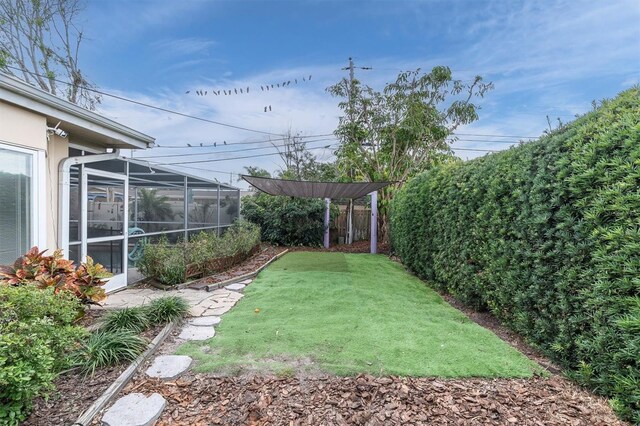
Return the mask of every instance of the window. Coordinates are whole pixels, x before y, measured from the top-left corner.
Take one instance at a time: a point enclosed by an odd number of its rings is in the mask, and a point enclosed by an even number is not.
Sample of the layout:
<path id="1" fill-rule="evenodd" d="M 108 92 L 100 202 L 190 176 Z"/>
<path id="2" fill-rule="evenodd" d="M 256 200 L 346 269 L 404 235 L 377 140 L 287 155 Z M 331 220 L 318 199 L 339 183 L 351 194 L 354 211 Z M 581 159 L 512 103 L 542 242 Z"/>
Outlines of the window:
<path id="1" fill-rule="evenodd" d="M 34 245 L 38 244 L 39 224 L 37 218 L 39 195 L 36 190 L 39 185 L 38 172 L 39 155 L 37 151 L 16 148 L 0 144 L 0 264 L 6 265 L 11 264 Z"/>

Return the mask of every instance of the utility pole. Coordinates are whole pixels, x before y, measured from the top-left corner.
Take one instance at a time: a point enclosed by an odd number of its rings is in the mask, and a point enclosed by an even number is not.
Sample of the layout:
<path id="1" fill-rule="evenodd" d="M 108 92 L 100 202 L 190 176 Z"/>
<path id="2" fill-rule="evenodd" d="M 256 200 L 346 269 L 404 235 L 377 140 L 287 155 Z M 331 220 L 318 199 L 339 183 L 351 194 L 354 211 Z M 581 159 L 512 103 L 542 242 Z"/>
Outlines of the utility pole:
<path id="1" fill-rule="evenodd" d="M 349 70 L 348 104 L 349 104 L 348 113 L 349 121 L 353 126 L 354 122 L 354 98 L 355 66 L 352 57 L 349 57 L 349 66 L 341 69 L 344 70 Z M 349 199 L 347 207 L 347 233 L 345 241 L 348 244 L 352 244 L 354 237 L 353 226 L 354 204 L 353 199 Z M 350 178 L 353 180 L 354 176 L 353 168 L 350 167 L 348 173 Z M 357 67 L 358 69 L 367 70 L 373 69 L 370 67 Z M 355 139 L 354 135 L 351 139 Z"/>

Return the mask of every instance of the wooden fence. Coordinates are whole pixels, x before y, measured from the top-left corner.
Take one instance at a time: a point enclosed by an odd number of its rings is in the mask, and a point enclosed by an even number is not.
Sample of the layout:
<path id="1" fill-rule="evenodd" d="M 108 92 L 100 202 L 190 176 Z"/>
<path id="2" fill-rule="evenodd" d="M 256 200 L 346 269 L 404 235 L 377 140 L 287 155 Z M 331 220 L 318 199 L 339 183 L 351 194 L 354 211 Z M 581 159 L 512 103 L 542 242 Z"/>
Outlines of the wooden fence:
<path id="1" fill-rule="evenodd" d="M 354 212 L 353 222 L 354 232 L 354 241 L 369 240 L 370 236 L 371 214 L 370 209 L 358 209 L 357 206 Z M 347 228 L 347 214 L 346 210 L 341 209 L 340 213 L 332 223 L 330 230 L 331 243 L 332 245 L 346 242 Z"/>

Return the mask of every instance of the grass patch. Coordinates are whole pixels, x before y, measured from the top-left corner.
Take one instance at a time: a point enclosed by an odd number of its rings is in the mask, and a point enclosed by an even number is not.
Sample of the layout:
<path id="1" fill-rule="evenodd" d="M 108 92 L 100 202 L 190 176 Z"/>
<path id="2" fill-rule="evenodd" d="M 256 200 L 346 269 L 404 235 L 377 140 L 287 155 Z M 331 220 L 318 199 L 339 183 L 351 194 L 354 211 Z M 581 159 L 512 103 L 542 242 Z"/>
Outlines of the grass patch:
<path id="1" fill-rule="evenodd" d="M 119 364 L 126 361 L 132 361 L 146 349 L 147 343 L 144 339 L 133 332 L 128 330 L 117 330 L 115 331 L 98 331 L 93 333 L 84 344 L 82 349 L 77 352 L 74 357 L 74 364 L 78 366 L 88 375 L 93 375 L 97 369 L 108 366 Z"/>
<path id="2" fill-rule="evenodd" d="M 245 296 L 218 327 L 216 337 L 208 341 L 204 352 L 202 343 L 188 343 L 179 348 L 178 353 L 189 355 L 198 361 L 196 371 L 236 371 L 275 364 L 275 373 L 284 369 L 280 360 L 312 360 L 313 368 L 345 376 L 364 372 L 379 375 L 435 376 L 446 377 L 528 377 L 542 369 L 489 331 L 472 322 L 463 314 L 449 305 L 437 294 L 418 279 L 405 272 L 402 267 L 382 256 L 355 254 L 296 252 L 285 256 L 270 266 L 246 289 Z M 294 363 L 296 367 L 310 367 L 308 362 Z"/>
<path id="3" fill-rule="evenodd" d="M 188 302 L 184 299 L 178 296 L 165 296 L 151 301 L 145 308 L 146 314 L 152 324 L 157 325 L 164 324 L 184 318 L 188 314 L 190 307 Z"/>
<path id="4" fill-rule="evenodd" d="M 125 308 L 107 313 L 104 318 L 100 328 L 105 331 L 128 330 L 137 333 L 144 331 L 150 327 L 150 321 L 144 308 L 140 307 L 134 307 L 132 308 Z"/>

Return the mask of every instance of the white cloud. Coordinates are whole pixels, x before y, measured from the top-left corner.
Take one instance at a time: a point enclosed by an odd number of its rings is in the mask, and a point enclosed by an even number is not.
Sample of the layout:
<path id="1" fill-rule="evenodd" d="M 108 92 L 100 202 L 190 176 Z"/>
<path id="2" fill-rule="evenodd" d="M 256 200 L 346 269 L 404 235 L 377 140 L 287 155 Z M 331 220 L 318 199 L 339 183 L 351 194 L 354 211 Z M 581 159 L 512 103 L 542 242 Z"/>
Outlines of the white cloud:
<path id="1" fill-rule="evenodd" d="M 155 53 L 167 57 L 173 57 L 197 55 L 207 55 L 210 53 L 210 49 L 217 43 L 213 40 L 197 37 L 187 37 L 189 38 L 169 39 L 159 40 L 151 44 L 151 47 Z"/>

